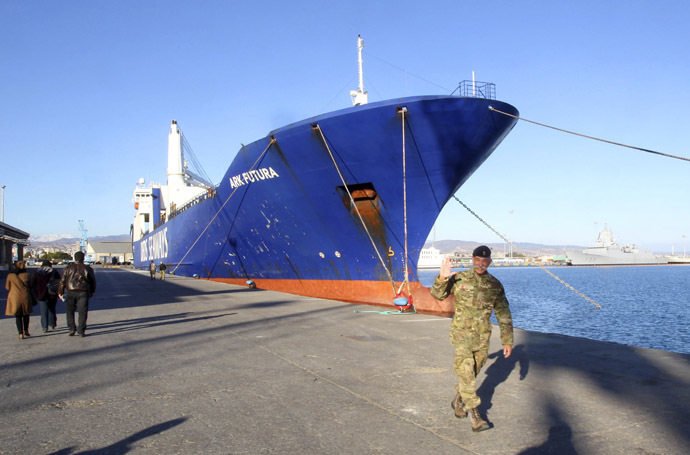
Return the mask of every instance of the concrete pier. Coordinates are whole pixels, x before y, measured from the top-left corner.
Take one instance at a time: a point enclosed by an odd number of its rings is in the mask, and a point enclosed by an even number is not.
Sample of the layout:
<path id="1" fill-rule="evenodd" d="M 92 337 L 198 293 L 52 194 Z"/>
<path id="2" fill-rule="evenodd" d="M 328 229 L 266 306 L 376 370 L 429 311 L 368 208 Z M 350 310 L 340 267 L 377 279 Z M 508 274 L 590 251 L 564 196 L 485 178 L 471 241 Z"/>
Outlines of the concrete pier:
<path id="1" fill-rule="evenodd" d="M 296 296 L 174 276 L 151 282 L 148 272 L 96 269 L 99 290 L 91 302 L 86 338 L 67 337 L 63 304 L 59 301 L 58 330 L 42 334 L 38 307 L 31 318 L 31 339 L 17 340 L 14 317 L 0 319 L 0 415 L 0 454 L 435 454 L 690 454 L 690 356 L 577 338 L 516 330 L 514 354 L 509 360 L 502 357 L 496 328 L 492 339 L 491 358 L 478 379 L 482 412 L 493 427 L 482 433 L 472 433 L 469 420 L 455 418 L 451 408 L 455 379 L 451 368 L 452 348 L 448 340 L 449 319 L 423 315 L 382 315 L 378 308 Z M 4 306 L 7 293 L 2 286 L 0 301 Z"/>

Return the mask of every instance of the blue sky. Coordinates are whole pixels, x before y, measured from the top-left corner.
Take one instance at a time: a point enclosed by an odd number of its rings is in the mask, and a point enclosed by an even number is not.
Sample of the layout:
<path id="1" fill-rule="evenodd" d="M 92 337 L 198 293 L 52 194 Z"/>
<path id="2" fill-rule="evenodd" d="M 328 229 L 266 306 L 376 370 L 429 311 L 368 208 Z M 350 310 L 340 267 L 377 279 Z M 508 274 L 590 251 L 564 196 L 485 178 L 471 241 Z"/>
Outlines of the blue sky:
<path id="1" fill-rule="evenodd" d="M 516 106 L 525 118 L 636 146 L 690 158 L 687 107 L 690 103 L 690 7 L 684 1 L 593 1 L 567 2 L 373 1 L 366 2 L 268 1 L 39 1 L 1 0 L 0 5 L 0 138 L 0 185 L 5 185 L 5 222 L 37 236 L 49 234 L 78 234 L 78 220 L 83 219 L 90 236 L 128 233 L 133 213 L 131 194 L 139 177 L 165 182 L 169 122 L 176 118 L 211 180 L 218 183 L 240 147 L 285 124 L 350 105 L 349 90 L 357 88 L 356 37 L 363 35 L 365 84 L 371 102 L 405 95 L 448 94 L 475 70 L 477 80 L 496 83 L 498 98 Z M 658 250 L 683 249 L 683 235 L 690 235 L 690 163 L 600 143 L 521 122 L 456 195 L 501 232 L 517 242 L 589 245 L 606 222 L 620 241 Z M 501 240 L 452 200 L 437 220 L 435 238 L 493 242 Z"/>

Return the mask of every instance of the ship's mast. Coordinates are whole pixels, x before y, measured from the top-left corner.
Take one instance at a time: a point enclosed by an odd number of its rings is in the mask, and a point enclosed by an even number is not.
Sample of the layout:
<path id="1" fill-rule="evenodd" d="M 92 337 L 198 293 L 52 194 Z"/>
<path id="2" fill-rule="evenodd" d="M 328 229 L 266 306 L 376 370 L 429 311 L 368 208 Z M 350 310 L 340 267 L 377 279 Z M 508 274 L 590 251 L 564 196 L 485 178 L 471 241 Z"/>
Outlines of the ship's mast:
<path id="1" fill-rule="evenodd" d="M 357 47 L 358 51 L 358 66 L 359 82 L 359 86 L 357 91 L 351 91 L 350 93 L 352 100 L 354 106 L 362 105 L 368 103 L 368 93 L 364 91 L 363 74 L 363 69 L 362 50 L 364 46 L 364 42 L 360 35 L 358 35 Z"/>

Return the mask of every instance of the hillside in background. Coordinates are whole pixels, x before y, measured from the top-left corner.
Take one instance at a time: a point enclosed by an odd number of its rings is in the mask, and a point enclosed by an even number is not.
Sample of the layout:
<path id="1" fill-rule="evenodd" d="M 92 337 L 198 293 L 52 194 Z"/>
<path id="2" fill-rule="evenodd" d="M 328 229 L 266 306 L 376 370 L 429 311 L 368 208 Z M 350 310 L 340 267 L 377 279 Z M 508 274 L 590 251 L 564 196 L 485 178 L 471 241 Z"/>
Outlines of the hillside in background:
<path id="1" fill-rule="evenodd" d="M 41 236 L 34 238 L 29 238 L 31 248 L 54 248 L 66 251 L 72 248 L 77 243 L 80 241 L 80 237 L 73 237 L 66 235 L 56 235 L 51 235 Z M 98 236 L 89 236 L 88 240 L 92 242 L 127 242 L 131 240 L 130 235 L 126 234 L 120 235 Z"/>
<path id="2" fill-rule="evenodd" d="M 559 255 L 566 251 L 581 251 L 587 247 L 576 245 L 547 245 L 524 242 L 518 242 L 514 244 L 516 248 L 525 252 L 529 255 Z M 474 241 L 454 240 L 440 240 L 438 241 L 425 243 L 424 247 L 427 248 L 433 245 L 437 248 L 444 254 L 457 252 L 461 254 L 470 254 L 478 246 L 483 243 Z M 44 248 L 49 247 L 62 249 L 67 246 L 71 247 L 81 239 L 74 237 L 63 235 L 49 235 L 35 238 L 30 238 L 31 246 L 37 248 Z M 131 238 L 129 234 L 123 234 L 119 235 L 99 236 L 88 237 L 88 241 L 113 242 L 128 242 Z M 494 255 L 501 254 L 508 251 L 508 245 L 504 243 L 485 243 L 491 248 Z M 667 248 L 660 246 L 654 245 L 658 247 L 653 249 L 658 252 L 661 251 L 668 254 Z"/>

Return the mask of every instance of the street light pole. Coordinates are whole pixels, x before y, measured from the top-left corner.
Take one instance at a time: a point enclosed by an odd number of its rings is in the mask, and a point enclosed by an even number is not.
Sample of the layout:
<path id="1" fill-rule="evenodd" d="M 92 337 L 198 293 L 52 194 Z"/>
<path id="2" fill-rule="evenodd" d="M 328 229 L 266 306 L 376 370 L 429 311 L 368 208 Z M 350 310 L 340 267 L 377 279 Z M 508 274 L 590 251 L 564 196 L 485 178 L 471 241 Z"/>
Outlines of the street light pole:
<path id="1" fill-rule="evenodd" d="M 511 214 L 511 217 L 509 217 L 510 222 L 509 223 L 509 230 L 512 231 L 512 216 L 514 214 L 514 210 L 510 210 L 509 213 L 510 216 Z M 511 259 L 513 258 L 513 246 L 512 241 L 509 245 L 510 260 Z"/>
<path id="2" fill-rule="evenodd" d="M 684 252 L 683 257 L 685 260 L 686 256 L 686 240 L 687 236 L 688 235 L 684 234 L 682 236 L 684 239 Z"/>
<path id="3" fill-rule="evenodd" d="M 4 185 L 2 185 L 2 212 L 1 220 L 4 224 L 4 194 L 6 186 Z"/>

